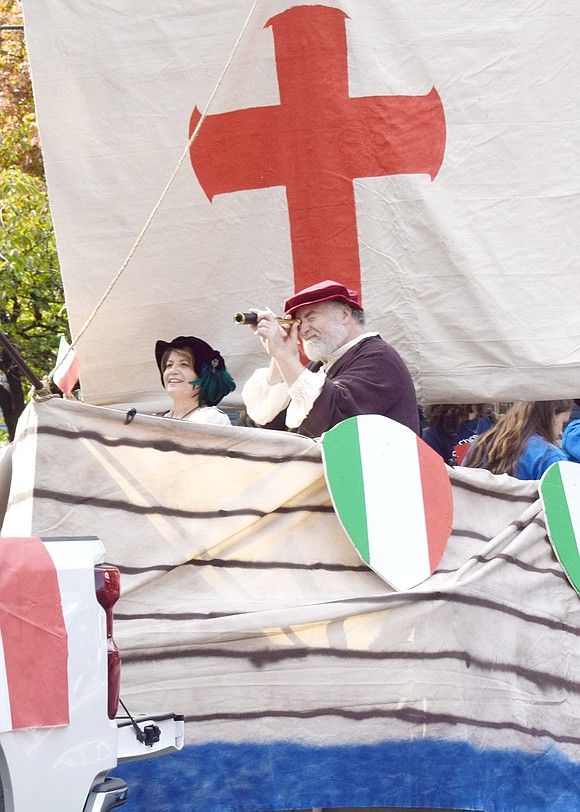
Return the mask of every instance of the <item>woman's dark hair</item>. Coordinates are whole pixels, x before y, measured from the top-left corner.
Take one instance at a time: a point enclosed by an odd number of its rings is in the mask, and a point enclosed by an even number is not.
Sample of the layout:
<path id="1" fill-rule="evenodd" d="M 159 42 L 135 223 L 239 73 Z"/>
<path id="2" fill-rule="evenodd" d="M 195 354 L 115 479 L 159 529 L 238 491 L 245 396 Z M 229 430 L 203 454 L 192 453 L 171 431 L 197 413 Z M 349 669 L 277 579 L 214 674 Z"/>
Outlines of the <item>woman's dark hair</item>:
<path id="1" fill-rule="evenodd" d="M 452 435 L 457 433 L 459 427 L 468 417 L 472 410 L 472 406 L 468 404 L 432 404 L 426 406 L 424 410 L 424 416 L 428 425 L 434 428 L 440 428 L 447 434 Z"/>
<path id="2" fill-rule="evenodd" d="M 486 403 L 480 403 L 478 404 L 435 404 L 427 405 L 424 409 L 424 417 L 428 425 L 434 428 L 440 428 L 447 434 L 451 436 L 457 434 L 461 424 L 468 420 L 471 413 L 475 411 L 477 419 L 489 415 L 495 423 L 495 416 L 490 410 L 490 405 Z"/>

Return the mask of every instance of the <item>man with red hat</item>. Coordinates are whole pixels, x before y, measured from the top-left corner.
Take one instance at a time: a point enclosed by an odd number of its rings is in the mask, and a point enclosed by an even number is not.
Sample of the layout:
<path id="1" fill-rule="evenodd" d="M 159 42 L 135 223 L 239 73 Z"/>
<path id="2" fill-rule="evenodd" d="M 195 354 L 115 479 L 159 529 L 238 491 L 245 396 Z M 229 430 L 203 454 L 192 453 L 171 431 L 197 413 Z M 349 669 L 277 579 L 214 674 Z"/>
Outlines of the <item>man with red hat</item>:
<path id="1" fill-rule="evenodd" d="M 254 309 L 258 320 L 253 329 L 271 358 L 269 367 L 256 370 L 244 386 L 243 396 L 248 414 L 257 425 L 269 428 L 293 430 L 310 437 L 316 437 L 348 417 L 364 414 L 382 414 L 419 432 L 419 415 L 415 392 L 409 371 L 399 354 L 376 333 L 364 330 L 364 314 L 358 293 L 333 280 L 326 280 L 296 293 L 285 302 L 284 309 L 286 316 L 300 321 L 283 326 L 270 310 Z M 310 363 L 305 367 L 299 358 L 298 338 Z"/>

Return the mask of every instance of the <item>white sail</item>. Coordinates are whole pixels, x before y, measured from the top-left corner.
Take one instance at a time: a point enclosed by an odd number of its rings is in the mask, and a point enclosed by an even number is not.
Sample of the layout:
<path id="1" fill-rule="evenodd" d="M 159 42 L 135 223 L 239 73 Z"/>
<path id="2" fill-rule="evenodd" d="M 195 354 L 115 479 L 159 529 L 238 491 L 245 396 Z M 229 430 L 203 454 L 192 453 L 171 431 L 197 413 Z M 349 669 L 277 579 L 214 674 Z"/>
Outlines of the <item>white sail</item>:
<path id="1" fill-rule="evenodd" d="M 129 263 L 78 342 L 84 398 L 91 403 L 155 404 L 161 392 L 153 357 L 154 340 L 194 333 L 218 346 L 240 385 L 264 357 L 249 330 L 233 325 L 233 312 L 267 304 L 277 312 L 296 285 L 333 277 L 361 288 L 370 329 L 377 329 L 407 360 L 422 402 L 459 402 L 572 397 L 579 391 L 580 335 L 575 305 L 580 299 L 580 208 L 578 156 L 580 149 L 580 94 L 576 91 L 580 57 L 580 22 L 560 0 L 533 6 L 521 0 L 506 4 L 477 0 L 467 5 L 365 0 L 320 5 L 224 0 L 218 5 L 177 0 L 168 7 L 153 0 L 89 0 L 71 10 L 68 0 L 23 4 L 48 184 L 73 334 L 76 338 L 138 240 Z M 141 239 L 137 240 L 187 146 L 192 113 L 203 111 L 211 100 L 192 161 L 186 158 Z"/>

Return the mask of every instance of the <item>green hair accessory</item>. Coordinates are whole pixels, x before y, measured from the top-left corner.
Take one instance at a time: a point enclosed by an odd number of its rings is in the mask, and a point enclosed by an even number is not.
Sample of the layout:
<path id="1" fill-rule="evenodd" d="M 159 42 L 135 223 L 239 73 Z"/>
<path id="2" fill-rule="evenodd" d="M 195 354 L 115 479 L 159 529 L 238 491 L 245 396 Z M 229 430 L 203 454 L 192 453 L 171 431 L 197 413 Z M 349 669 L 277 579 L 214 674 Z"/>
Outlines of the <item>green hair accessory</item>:
<path id="1" fill-rule="evenodd" d="M 213 358 L 210 362 L 203 365 L 201 373 L 197 379 L 188 382 L 193 386 L 200 385 L 200 395 L 199 399 L 200 405 L 216 406 L 224 397 L 235 389 L 236 385 L 230 374 L 223 363 L 220 364 L 220 358 Z"/>

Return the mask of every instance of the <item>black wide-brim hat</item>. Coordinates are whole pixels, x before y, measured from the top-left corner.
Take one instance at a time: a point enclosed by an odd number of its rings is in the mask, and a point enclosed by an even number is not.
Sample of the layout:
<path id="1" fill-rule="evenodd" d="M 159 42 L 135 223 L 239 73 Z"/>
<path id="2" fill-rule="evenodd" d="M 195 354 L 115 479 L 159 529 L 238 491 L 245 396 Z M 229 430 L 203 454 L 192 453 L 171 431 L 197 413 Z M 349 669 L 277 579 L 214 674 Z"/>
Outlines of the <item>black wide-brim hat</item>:
<path id="1" fill-rule="evenodd" d="M 163 371 L 161 367 L 162 358 L 168 350 L 177 350 L 188 349 L 192 352 L 194 359 L 195 370 L 198 375 L 201 374 L 204 365 L 208 365 L 218 371 L 225 367 L 225 363 L 223 358 L 219 352 L 211 347 L 208 343 L 199 338 L 192 336 L 178 336 L 170 342 L 158 340 L 155 346 L 155 356 L 157 365 L 160 372 L 162 384 L 163 384 Z"/>

